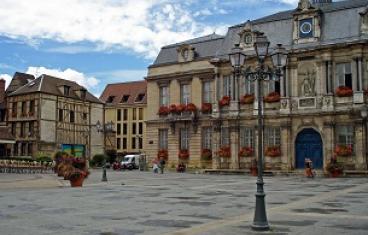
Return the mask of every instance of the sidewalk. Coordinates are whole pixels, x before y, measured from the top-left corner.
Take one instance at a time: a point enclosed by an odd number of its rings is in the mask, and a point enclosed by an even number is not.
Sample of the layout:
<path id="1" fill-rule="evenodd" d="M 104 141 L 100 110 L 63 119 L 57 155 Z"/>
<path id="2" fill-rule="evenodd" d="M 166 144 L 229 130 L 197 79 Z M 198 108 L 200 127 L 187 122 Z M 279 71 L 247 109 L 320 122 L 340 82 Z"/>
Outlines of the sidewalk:
<path id="1" fill-rule="evenodd" d="M 1 175 L 0 173 L 0 189 L 6 189 L 29 188 L 35 189 L 43 188 L 48 188 L 63 187 L 63 185 L 55 174 L 6 174 L 2 173 Z"/>

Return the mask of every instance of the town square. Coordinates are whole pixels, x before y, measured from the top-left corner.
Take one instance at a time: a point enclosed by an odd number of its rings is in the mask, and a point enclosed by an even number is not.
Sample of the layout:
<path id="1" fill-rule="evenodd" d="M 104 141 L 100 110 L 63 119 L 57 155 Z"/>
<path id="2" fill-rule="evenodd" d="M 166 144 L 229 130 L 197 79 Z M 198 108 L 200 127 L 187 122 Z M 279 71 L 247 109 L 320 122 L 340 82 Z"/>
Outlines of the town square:
<path id="1" fill-rule="evenodd" d="M 41 0 L 0 0 L 0 63 L 0 234 L 154 234 L 368 234 L 368 202 L 368 0 L 235 0 L 219 1 L 143 0 L 51 1 L 46 4 Z"/>

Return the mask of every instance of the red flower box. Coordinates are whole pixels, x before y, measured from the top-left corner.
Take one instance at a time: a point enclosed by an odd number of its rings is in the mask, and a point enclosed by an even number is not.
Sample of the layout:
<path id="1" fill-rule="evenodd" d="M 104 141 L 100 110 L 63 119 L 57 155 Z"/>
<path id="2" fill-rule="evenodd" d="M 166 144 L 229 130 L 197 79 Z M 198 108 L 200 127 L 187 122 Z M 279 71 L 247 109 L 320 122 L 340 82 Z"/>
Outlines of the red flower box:
<path id="1" fill-rule="evenodd" d="M 12 115 L 12 117 L 17 117 L 17 113 L 15 112 L 13 112 Z"/>
<path id="2" fill-rule="evenodd" d="M 169 108 L 169 112 L 173 114 L 177 114 L 178 113 L 177 106 L 175 104 L 171 104 Z"/>
<path id="3" fill-rule="evenodd" d="M 185 104 L 180 104 L 176 106 L 178 114 L 179 113 L 181 113 L 185 111 L 187 107 L 186 106 Z"/>
<path id="4" fill-rule="evenodd" d="M 277 92 L 273 92 L 269 93 L 265 98 L 264 96 L 264 102 L 268 103 L 272 103 L 279 102 L 280 100 L 280 94 Z"/>
<path id="5" fill-rule="evenodd" d="M 349 97 L 353 95 L 353 92 L 351 88 L 346 86 L 339 86 L 336 90 L 336 95 L 339 97 Z"/>
<path id="6" fill-rule="evenodd" d="M 35 114 L 33 112 L 29 112 L 28 115 L 29 116 L 31 117 Z"/>
<path id="7" fill-rule="evenodd" d="M 168 115 L 170 112 L 169 108 L 165 106 L 161 106 L 159 109 L 158 114 L 164 116 Z"/>
<path id="8" fill-rule="evenodd" d="M 238 157 L 249 157 L 253 156 L 254 152 L 253 148 L 251 147 L 242 147 L 240 150 L 238 155 L 240 156 Z"/>
<path id="9" fill-rule="evenodd" d="M 179 159 L 185 160 L 189 158 L 189 151 L 185 149 L 181 150 L 180 150 L 178 155 Z"/>
<path id="10" fill-rule="evenodd" d="M 228 96 L 223 96 L 221 100 L 219 102 L 219 106 L 222 107 L 230 105 L 230 97 Z"/>
<path id="11" fill-rule="evenodd" d="M 211 113 L 212 111 L 212 104 L 210 103 L 202 103 L 202 109 L 201 107 L 202 113 Z"/>
<path id="12" fill-rule="evenodd" d="M 197 110 L 197 106 L 196 108 L 195 104 L 191 103 L 188 103 L 186 106 L 186 111 L 191 112 L 196 112 Z"/>
<path id="13" fill-rule="evenodd" d="M 280 146 L 270 146 L 268 147 L 267 147 L 265 151 L 265 155 L 271 157 L 277 157 L 281 156 L 281 151 Z"/>
<path id="14" fill-rule="evenodd" d="M 351 145 L 337 145 L 334 150 L 334 153 L 338 156 L 351 156 L 353 154 L 353 150 Z"/>
<path id="15" fill-rule="evenodd" d="M 167 160 L 168 156 L 168 151 L 166 149 L 162 149 L 158 151 L 157 157 L 158 159 L 163 158 L 166 160 Z"/>
<path id="16" fill-rule="evenodd" d="M 242 104 L 252 104 L 254 102 L 255 98 L 254 94 L 245 94 L 245 95 L 241 97 L 240 102 Z"/>
<path id="17" fill-rule="evenodd" d="M 231 156 L 231 150 L 229 146 L 223 146 L 223 148 L 222 146 L 218 152 L 218 155 L 221 157 L 226 158 L 230 158 Z"/>
<path id="18" fill-rule="evenodd" d="M 204 160 L 210 160 L 212 157 L 212 151 L 209 149 L 202 149 L 201 156 Z"/>

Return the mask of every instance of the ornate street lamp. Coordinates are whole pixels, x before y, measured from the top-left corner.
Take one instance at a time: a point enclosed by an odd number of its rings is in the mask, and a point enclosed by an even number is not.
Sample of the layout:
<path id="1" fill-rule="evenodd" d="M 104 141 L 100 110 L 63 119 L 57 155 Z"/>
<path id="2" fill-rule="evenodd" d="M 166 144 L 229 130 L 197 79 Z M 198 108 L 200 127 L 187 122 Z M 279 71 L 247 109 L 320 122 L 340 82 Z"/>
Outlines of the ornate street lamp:
<path id="1" fill-rule="evenodd" d="M 270 43 L 267 38 L 263 33 L 258 33 L 254 46 L 258 61 L 258 65 L 253 72 L 249 67 L 244 69 L 242 68 L 246 58 L 245 54 L 237 46 L 229 55 L 232 66 L 237 74 L 243 74 L 246 80 L 257 81 L 258 123 L 258 173 L 257 182 L 256 203 L 255 213 L 252 228 L 254 230 L 261 230 L 259 231 L 269 230 L 269 226 L 267 218 L 265 203 L 265 199 L 263 176 L 263 132 L 264 128 L 263 109 L 262 82 L 272 80 L 279 79 L 282 75 L 282 68 L 286 65 L 287 59 L 287 53 L 280 43 L 271 55 L 272 61 L 274 65 L 274 68 L 266 67 L 264 63 L 268 55 L 268 51 Z"/>

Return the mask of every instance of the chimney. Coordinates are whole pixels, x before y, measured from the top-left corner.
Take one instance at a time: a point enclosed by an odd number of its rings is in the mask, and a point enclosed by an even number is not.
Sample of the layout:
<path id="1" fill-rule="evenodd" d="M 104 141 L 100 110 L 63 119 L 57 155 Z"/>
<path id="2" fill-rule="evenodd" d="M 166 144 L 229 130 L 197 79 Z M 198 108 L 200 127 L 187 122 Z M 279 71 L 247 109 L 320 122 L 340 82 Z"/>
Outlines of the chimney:
<path id="1" fill-rule="evenodd" d="M 5 87 L 6 81 L 4 79 L 0 78 L 0 103 L 3 103 L 4 102 L 5 94 Z"/>

